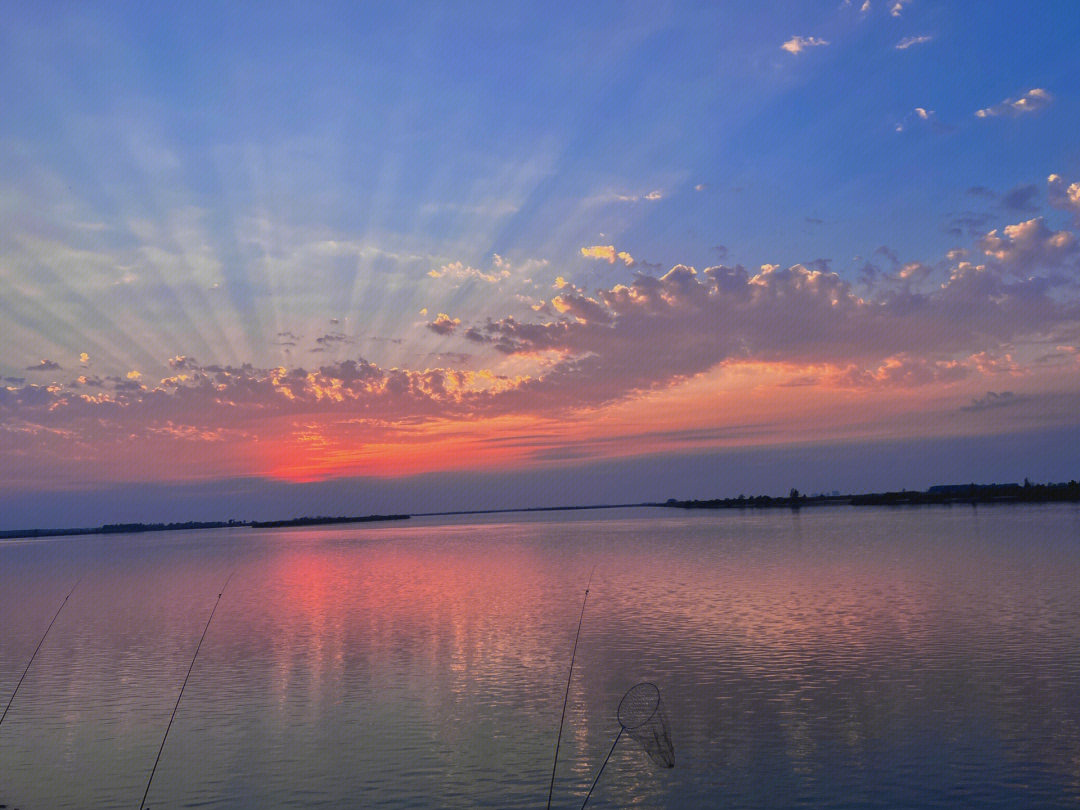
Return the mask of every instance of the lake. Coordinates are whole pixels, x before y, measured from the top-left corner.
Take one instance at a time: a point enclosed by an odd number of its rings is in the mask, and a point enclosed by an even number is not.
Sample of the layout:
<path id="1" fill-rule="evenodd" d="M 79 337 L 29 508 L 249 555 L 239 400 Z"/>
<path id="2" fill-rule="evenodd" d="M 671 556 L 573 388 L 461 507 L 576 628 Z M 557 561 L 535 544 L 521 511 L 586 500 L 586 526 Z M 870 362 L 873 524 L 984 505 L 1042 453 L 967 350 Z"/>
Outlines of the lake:
<path id="1" fill-rule="evenodd" d="M 202 630 L 230 573 L 166 743 L 146 803 L 156 808 L 544 808 L 570 659 L 586 584 L 592 576 L 573 674 L 552 807 L 578 808 L 620 728 L 615 710 L 629 686 L 647 680 L 659 686 L 677 761 L 673 770 L 654 766 L 637 742 L 623 734 L 589 802 L 589 807 L 679 808 L 1080 807 L 1080 510 L 1075 505 L 684 511 L 657 508 L 418 519 L 396 523 L 261 530 L 243 528 L 0 542 L 0 698 L 5 705 L 41 635 L 73 584 L 80 583 L 45 641 L 0 730 L 0 803 L 22 809 L 137 808 Z"/>

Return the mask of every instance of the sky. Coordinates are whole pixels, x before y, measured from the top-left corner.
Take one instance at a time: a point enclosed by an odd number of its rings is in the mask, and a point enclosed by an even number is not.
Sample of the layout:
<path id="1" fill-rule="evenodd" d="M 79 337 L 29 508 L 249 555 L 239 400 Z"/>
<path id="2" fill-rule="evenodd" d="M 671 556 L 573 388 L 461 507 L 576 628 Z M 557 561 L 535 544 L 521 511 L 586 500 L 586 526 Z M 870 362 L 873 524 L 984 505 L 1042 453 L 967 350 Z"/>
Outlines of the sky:
<path id="1" fill-rule="evenodd" d="M 130 520 L 253 519 L 787 493 L 923 488 L 936 483 L 1076 479 L 1080 423 L 1080 20 L 1073 3 L 884 1 L 546 4 L 542 3 L 4 3 L 0 57 L 0 528 L 92 525 Z"/>

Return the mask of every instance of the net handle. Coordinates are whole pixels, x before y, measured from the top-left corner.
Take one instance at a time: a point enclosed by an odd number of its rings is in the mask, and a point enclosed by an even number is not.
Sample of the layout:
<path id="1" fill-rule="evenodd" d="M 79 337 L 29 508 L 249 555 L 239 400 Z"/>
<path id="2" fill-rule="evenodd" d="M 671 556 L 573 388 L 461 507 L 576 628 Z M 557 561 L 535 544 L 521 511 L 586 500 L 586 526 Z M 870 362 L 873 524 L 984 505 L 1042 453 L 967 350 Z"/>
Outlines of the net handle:
<path id="1" fill-rule="evenodd" d="M 581 810 L 584 810 L 585 806 L 590 798 L 593 791 L 616 746 L 620 739 L 623 732 L 627 727 L 621 726 L 617 735 L 589 790 L 581 806 Z"/>

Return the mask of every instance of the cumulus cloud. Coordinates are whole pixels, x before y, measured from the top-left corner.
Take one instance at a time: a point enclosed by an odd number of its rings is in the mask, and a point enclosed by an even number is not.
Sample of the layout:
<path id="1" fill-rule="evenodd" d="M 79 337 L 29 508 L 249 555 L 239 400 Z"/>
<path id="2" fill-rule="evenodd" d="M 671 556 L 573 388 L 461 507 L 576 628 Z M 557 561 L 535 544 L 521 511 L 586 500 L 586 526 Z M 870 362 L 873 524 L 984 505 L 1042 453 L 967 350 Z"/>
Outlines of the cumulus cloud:
<path id="1" fill-rule="evenodd" d="M 826 46 L 830 43 L 823 39 L 816 37 L 793 36 L 788 40 L 783 43 L 780 47 L 791 54 L 796 55 L 809 48 Z"/>
<path id="2" fill-rule="evenodd" d="M 836 274 L 799 265 L 784 269 L 770 264 L 753 273 L 742 267 L 715 266 L 701 272 L 679 265 L 660 278 L 637 276 L 632 283 L 565 298 L 560 305 L 569 316 L 550 323 L 527 323 L 511 318 L 490 322 L 484 330 L 497 349 L 508 354 L 555 354 L 564 358 L 530 386 L 536 391 L 555 389 L 600 397 L 621 384 L 622 391 L 652 387 L 703 371 L 718 363 L 731 360 L 808 362 L 846 356 L 864 381 L 894 382 L 958 380 L 976 367 L 970 362 L 939 360 L 917 363 L 914 357 L 995 347 L 1060 322 L 1074 322 L 1078 316 L 1076 303 L 1057 300 L 1045 280 L 1011 282 L 988 266 L 960 263 L 944 284 L 922 293 L 909 287 L 880 292 L 875 299 L 862 298 Z M 662 371 L 641 359 L 655 355 L 659 346 L 670 346 Z M 910 278 L 924 278 L 931 270 L 923 264 L 904 265 Z M 903 362 L 863 365 L 872 358 L 903 358 Z"/>
<path id="3" fill-rule="evenodd" d="M 895 48 L 901 50 L 906 50 L 916 45 L 923 44 L 930 42 L 934 38 L 930 35 L 921 35 L 917 36 L 909 36 L 902 39 L 896 44 Z"/>
<path id="4" fill-rule="evenodd" d="M 461 323 L 460 319 L 452 318 L 448 315 L 440 312 L 434 320 L 426 324 L 427 328 L 436 334 L 445 335 L 452 334 Z"/>
<path id="5" fill-rule="evenodd" d="M 975 116 L 981 118 L 1004 116 L 1010 116 L 1015 117 L 1023 114 L 1037 112 L 1050 104 L 1053 98 L 1047 90 L 1039 88 L 1033 88 L 1018 98 L 1008 98 L 995 105 L 977 110 Z"/>
<path id="6" fill-rule="evenodd" d="M 1080 183 L 1075 182 L 1067 185 L 1065 180 L 1056 174 L 1052 174 L 1047 177 L 1049 201 L 1052 206 L 1071 212 L 1080 218 Z"/>
<path id="7" fill-rule="evenodd" d="M 1053 231 L 1047 227 L 1041 216 L 1030 220 L 990 231 L 978 244 L 986 256 L 998 262 L 1004 267 L 1016 273 L 1025 274 L 1037 269 L 1055 268 L 1077 255 L 1077 239 L 1069 230 Z"/>
<path id="8" fill-rule="evenodd" d="M 389 368 L 361 359 L 303 368 L 204 365 L 185 353 L 166 360 L 171 376 L 158 382 L 142 377 L 80 375 L 68 384 L 30 385 L 20 382 L 0 389 L 0 423 L 24 422 L 67 429 L 83 424 L 88 436 L 115 426 L 116 436 L 134 435 L 136 423 L 198 441 L 204 429 L 241 429 L 247 420 L 311 414 L 381 425 L 511 414 L 558 415 L 580 407 L 590 409 L 674 385 L 714 369 L 743 364 L 788 364 L 793 381 L 851 389 L 972 383 L 981 375 L 1017 373 L 1016 345 L 1072 344 L 1080 333 L 1080 298 L 1068 272 L 1080 258 L 1075 236 L 1036 218 L 985 233 L 968 255 L 959 249 L 932 263 L 904 261 L 887 246 L 875 251 L 888 272 L 869 265 L 859 286 L 832 271 L 824 260 L 782 267 L 771 263 L 754 268 L 719 264 L 701 269 L 679 263 L 660 276 L 635 273 L 613 245 L 589 246 L 581 255 L 610 263 L 621 278 L 598 289 L 586 289 L 561 277 L 523 317 L 490 310 L 488 318 L 467 326 L 443 311 L 424 325 L 440 339 L 440 362 L 464 363 L 461 348 L 476 350 L 469 366 L 491 363 L 498 372 Z M 1072 186 L 1055 175 L 1050 178 L 1051 199 L 1066 207 Z M 335 331 L 316 342 L 337 347 L 347 337 Z"/>
<path id="9" fill-rule="evenodd" d="M 635 265 L 635 259 L 628 252 L 622 251 L 616 251 L 613 245 L 593 245 L 595 246 L 583 247 L 580 251 L 582 256 L 589 258 L 598 259 L 606 261 L 610 264 L 614 264 L 617 260 L 623 262 L 627 267 Z"/>
<path id="10" fill-rule="evenodd" d="M 533 357 L 532 372 L 511 378 L 445 369 L 386 369 L 362 359 L 324 365 L 316 369 L 202 365 L 189 356 L 175 355 L 169 364 L 176 374 L 157 384 L 119 377 L 81 379 L 68 386 L 0 388 L 0 414 L 36 415 L 45 420 L 86 417 L 87 424 L 138 418 L 154 424 L 240 425 L 246 417 L 321 411 L 381 422 L 484 414 L 549 412 L 578 407 L 595 407 L 647 390 L 665 387 L 726 363 L 826 364 L 828 370 L 815 375 L 819 382 L 841 388 L 949 384 L 979 374 L 1010 372 L 1009 346 L 1027 337 L 1080 328 L 1079 303 L 1049 277 L 1015 278 L 1002 269 L 1026 251 L 1045 251 L 1054 234 L 1039 221 L 995 235 L 985 265 L 958 260 L 942 283 L 921 288 L 933 268 L 919 263 L 899 264 L 895 276 L 912 284 L 881 284 L 862 294 L 823 263 L 789 266 L 765 265 L 756 270 L 721 264 L 700 270 L 679 264 L 660 277 L 637 275 L 626 282 L 588 292 L 568 283 L 548 300 L 549 314 L 525 320 L 507 316 L 462 330 L 460 320 L 441 312 L 426 328 L 442 336 L 455 336 L 526 363 Z"/>
<path id="11" fill-rule="evenodd" d="M 895 18 L 899 18 L 902 14 L 905 6 L 910 4 L 913 0 L 895 0 L 890 7 L 890 15 Z"/>

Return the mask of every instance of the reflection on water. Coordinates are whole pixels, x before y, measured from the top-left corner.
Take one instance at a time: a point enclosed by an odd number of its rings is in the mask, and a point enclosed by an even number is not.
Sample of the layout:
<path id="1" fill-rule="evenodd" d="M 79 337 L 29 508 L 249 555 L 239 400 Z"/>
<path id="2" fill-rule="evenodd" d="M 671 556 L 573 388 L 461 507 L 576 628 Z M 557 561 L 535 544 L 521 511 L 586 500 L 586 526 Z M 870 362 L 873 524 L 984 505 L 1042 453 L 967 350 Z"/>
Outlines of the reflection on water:
<path id="1" fill-rule="evenodd" d="M 1073 506 L 833 510 L 778 512 L 552 514 L 536 519 L 260 531 L 240 529 L 0 543 L 0 693 L 5 703 L 49 620 L 79 574 L 85 577 L 50 634 L 0 731 L 0 803 L 24 809 L 136 807 L 200 632 L 226 575 L 235 570 L 193 671 L 150 793 L 152 807 L 538 807 L 544 804 L 570 652 L 586 579 L 595 565 L 562 741 L 554 807 L 578 807 L 619 728 L 614 712 L 622 694 L 636 681 L 651 680 L 661 687 L 678 763 L 674 770 L 656 768 L 633 741 L 620 742 L 588 806 L 644 808 L 986 806 L 1076 807 L 1080 799 L 1080 514 Z"/>

